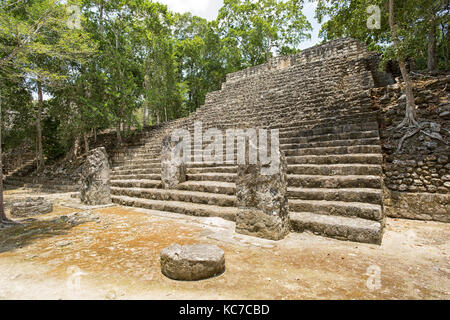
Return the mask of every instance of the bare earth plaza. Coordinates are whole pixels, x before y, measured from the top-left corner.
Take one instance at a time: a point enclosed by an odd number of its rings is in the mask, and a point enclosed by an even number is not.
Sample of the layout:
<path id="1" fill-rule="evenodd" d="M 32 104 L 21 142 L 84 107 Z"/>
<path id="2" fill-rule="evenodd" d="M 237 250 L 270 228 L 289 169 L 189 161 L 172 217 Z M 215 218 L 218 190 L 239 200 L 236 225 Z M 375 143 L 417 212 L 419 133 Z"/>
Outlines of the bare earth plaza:
<path id="1" fill-rule="evenodd" d="M 145 0 L 127 3 L 96 1 L 74 2 L 72 7 L 49 0 L 0 3 L 0 104 L 1 108 L 0 261 L 0 300 L 446 300 L 450 300 L 450 93 L 448 11 L 444 1 L 409 1 L 416 5 L 408 17 L 398 14 L 407 1 L 378 1 L 382 8 L 364 3 L 332 6 L 328 0 L 314 5 L 315 19 L 328 18 L 321 26 L 322 42 L 300 49 L 297 44 L 312 28 L 302 12 L 304 1 L 223 0 L 216 21 L 172 12 L 163 4 Z M 253 303 L 240 311 L 229 305 L 224 314 L 270 315 L 270 307 Z M 216 309 L 186 304 L 177 311 L 179 315 L 214 316 Z M 355 20 L 340 20 L 351 13 Z"/>

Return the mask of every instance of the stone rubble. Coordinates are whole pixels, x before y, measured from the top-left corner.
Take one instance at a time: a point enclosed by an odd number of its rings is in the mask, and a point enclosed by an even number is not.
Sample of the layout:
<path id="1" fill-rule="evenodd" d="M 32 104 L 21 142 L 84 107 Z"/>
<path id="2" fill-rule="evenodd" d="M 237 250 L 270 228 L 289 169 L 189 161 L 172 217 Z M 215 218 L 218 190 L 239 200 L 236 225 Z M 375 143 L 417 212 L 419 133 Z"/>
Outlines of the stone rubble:
<path id="1" fill-rule="evenodd" d="M 40 215 L 49 213 L 53 211 L 53 203 L 41 197 L 38 198 L 28 198 L 24 201 L 13 203 L 11 206 L 10 212 L 11 216 L 16 217 L 24 217 Z"/>

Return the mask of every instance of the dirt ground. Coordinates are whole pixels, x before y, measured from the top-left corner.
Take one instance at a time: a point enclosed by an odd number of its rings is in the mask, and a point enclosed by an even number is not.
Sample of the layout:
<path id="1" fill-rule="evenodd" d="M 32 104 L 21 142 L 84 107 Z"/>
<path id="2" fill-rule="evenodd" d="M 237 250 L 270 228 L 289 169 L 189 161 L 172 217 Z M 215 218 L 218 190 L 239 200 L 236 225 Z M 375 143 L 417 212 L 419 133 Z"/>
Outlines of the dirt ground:
<path id="1" fill-rule="evenodd" d="M 340 241 L 321 237 L 308 233 L 298 234 L 292 233 L 284 240 L 277 242 L 234 234 L 234 223 L 217 218 L 199 218 L 125 207 L 87 208 L 69 194 L 43 194 L 55 204 L 53 213 L 23 220 L 23 226 L 0 229 L 0 299 L 450 299 L 450 224 L 392 219 L 388 219 L 384 239 L 381 246 Z M 225 251 L 226 272 L 219 277 L 197 282 L 182 282 L 170 280 L 160 273 L 159 251 L 173 243 L 183 244 L 204 243 L 216 244 Z M 68 224 L 65 217 L 77 212 L 89 212 L 92 221 L 74 225 Z M 28 190 L 18 190 L 5 193 L 6 204 L 30 195 Z"/>

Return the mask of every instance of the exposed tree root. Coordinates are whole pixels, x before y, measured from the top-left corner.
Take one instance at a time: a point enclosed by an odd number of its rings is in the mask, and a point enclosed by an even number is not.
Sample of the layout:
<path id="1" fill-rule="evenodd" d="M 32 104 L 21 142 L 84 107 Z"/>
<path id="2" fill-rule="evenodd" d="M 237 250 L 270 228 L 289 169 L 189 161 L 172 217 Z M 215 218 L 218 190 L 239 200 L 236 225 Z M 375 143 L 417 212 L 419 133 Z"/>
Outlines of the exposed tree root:
<path id="1" fill-rule="evenodd" d="M 434 122 L 424 121 L 420 123 L 413 119 L 415 121 L 408 124 L 408 129 L 404 136 L 400 139 L 398 147 L 396 152 L 400 152 L 403 145 L 406 140 L 414 136 L 418 133 L 422 133 L 431 138 L 439 141 L 447 145 L 449 144 L 439 133 L 435 132 L 429 132 L 424 129 L 426 124 L 438 126 L 440 125 Z M 405 117 L 405 118 L 400 125 L 395 128 L 400 129 L 404 127 L 408 122 L 409 117 Z M 449 132 L 446 128 L 442 128 L 448 132 Z"/>
<path id="2" fill-rule="evenodd" d="M 405 127 L 418 127 L 420 126 L 417 120 L 416 119 L 415 111 L 414 108 L 407 108 L 405 117 L 404 118 L 400 124 L 396 127 L 397 130 L 402 128 Z"/>
<path id="3" fill-rule="evenodd" d="M 19 223 L 7 218 L 1 218 L 0 220 L 0 224 L 11 225 L 18 225 L 21 223 Z"/>
<path id="4" fill-rule="evenodd" d="M 12 227 L 21 225 L 21 223 L 13 221 L 14 220 L 6 219 L 1 219 L 0 222 L 0 229 Z"/>
<path id="5" fill-rule="evenodd" d="M 417 134 L 420 130 L 420 128 L 418 127 L 412 127 L 412 128 L 408 130 L 404 136 L 400 139 L 399 144 L 397 150 L 397 152 L 400 152 L 401 148 L 402 148 L 403 144 L 407 139 L 412 137 Z"/>

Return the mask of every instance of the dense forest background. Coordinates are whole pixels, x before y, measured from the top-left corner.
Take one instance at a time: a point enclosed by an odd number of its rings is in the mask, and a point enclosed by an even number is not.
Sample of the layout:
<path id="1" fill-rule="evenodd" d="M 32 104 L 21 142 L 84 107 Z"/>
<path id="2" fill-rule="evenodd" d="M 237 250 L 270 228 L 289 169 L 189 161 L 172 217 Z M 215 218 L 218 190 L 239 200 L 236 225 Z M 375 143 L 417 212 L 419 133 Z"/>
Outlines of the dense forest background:
<path id="1" fill-rule="evenodd" d="M 45 0 L 1 0 L 0 5 L 0 93 L 2 141 L 3 151 L 28 144 L 35 152 L 40 166 L 65 154 L 76 143 L 89 150 L 89 138 L 105 130 L 115 130 L 118 145 L 133 129 L 150 126 L 188 115 L 204 104 L 206 93 L 220 89 L 227 73 L 263 63 L 273 56 L 298 53 L 299 44 L 310 37 L 311 25 L 302 11 L 305 0 L 225 0 L 216 20 L 210 21 L 188 14 L 171 13 L 166 6 L 149 0 L 69 0 L 65 1 Z M 315 16 L 322 24 L 320 35 L 323 41 L 349 36 L 364 42 L 382 54 L 383 61 L 398 58 L 414 61 L 417 69 L 433 72 L 448 70 L 449 47 L 448 20 L 449 0 L 395 0 L 395 24 L 397 32 L 398 46 L 394 45 L 389 21 L 389 1 L 383 0 L 329 1 L 319 0 Z M 367 27 L 374 12 L 368 10 L 371 4 L 379 7 L 380 24 L 374 28 Z"/>

